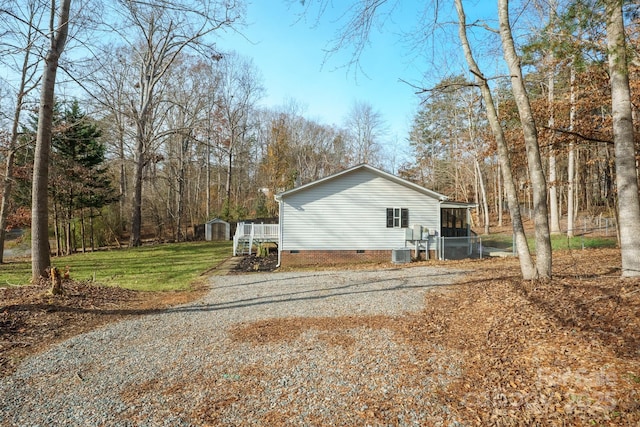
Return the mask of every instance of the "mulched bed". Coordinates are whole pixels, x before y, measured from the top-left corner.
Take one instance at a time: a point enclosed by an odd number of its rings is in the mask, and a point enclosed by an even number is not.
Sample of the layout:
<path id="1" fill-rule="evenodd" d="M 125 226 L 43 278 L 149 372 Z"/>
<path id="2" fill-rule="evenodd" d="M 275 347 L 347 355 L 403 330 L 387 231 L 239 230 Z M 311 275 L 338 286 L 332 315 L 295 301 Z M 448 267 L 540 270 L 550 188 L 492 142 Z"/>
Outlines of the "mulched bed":
<path id="1" fill-rule="evenodd" d="M 277 258 L 277 253 L 271 253 L 266 256 L 260 257 L 253 254 L 243 257 L 240 261 L 236 266 L 233 271 L 237 273 L 260 272 L 275 271 L 278 259 Z"/>

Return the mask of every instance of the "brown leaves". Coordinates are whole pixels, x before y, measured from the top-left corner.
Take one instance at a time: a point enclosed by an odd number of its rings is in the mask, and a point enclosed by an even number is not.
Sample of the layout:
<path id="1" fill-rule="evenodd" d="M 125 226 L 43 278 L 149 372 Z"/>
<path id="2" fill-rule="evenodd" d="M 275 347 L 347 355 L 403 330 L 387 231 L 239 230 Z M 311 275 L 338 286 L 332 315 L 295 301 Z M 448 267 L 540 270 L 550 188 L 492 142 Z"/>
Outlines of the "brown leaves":
<path id="1" fill-rule="evenodd" d="M 619 257 L 616 249 L 554 253 L 555 278 L 548 282 L 523 282 L 519 277 L 517 259 L 508 259 L 477 261 L 458 263 L 454 267 L 473 269 L 460 284 L 426 294 L 425 310 L 419 314 L 397 317 L 359 317 L 275 319 L 242 325 L 232 330 L 234 340 L 260 345 L 275 343 L 299 345 L 298 340 L 306 340 L 304 332 L 312 330 L 327 343 L 327 350 L 346 336 L 343 332 L 363 327 L 370 335 L 381 329 L 393 331 L 395 341 L 416 358 L 397 362 L 396 371 L 405 386 L 423 387 L 434 407 L 448 407 L 448 415 L 440 418 L 472 425 L 587 425 L 591 423 L 613 425 L 632 425 L 640 422 L 640 393 L 637 380 L 640 376 L 640 281 L 620 280 L 618 276 Z M 387 407 L 389 397 L 377 392 L 359 396 L 357 415 L 362 423 L 378 424 L 393 420 L 412 401 L 404 400 Z M 362 345 L 359 338 L 350 335 L 341 348 Z"/>
<path id="2" fill-rule="evenodd" d="M 517 259 L 503 259 L 446 263 L 451 267 L 470 271 L 459 283 L 427 292 L 424 311 L 406 316 L 355 316 L 270 319 L 236 325 L 230 332 L 228 344 L 243 360 L 219 366 L 218 355 L 212 354 L 211 370 L 186 372 L 184 378 L 166 378 L 130 389 L 124 400 L 137 408 L 158 390 L 167 401 L 166 411 L 183 417 L 195 425 L 223 424 L 235 414 L 251 416 L 265 425 L 291 425 L 303 420 L 309 425 L 381 425 L 400 423 L 430 425 L 460 423 L 466 425 L 638 425 L 640 416 L 640 279 L 620 280 L 617 249 L 554 252 L 554 279 L 546 283 L 520 281 Z M 161 305 L 169 300 L 150 300 L 137 293 L 73 282 L 65 285 L 66 295 L 58 297 L 44 296 L 48 285 L 0 290 L 0 323 L 3 340 L 11 340 L 14 347 L 40 340 L 48 343 L 60 337 L 36 335 L 38 330 L 68 334 L 79 331 L 68 326 L 115 319 Z M 186 405 L 180 395 L 199 396 Z M 13 354 L 3 346 L 2 357 Z M 260 357 L 245 358 L 256 352 Z M 274 357 L 270 351 L 287 357 Z"/>
<path id="3" fill-rule="evenodd" d="M 183 303 L 197 298 L 203 292 L 177 292 L 147 293 L 112 287 L 100 286 L 87 282 L 64 280 L 64 295 L 51 295 L 48 291 L 50 287 L 50 280 L 42 280 L 36 285 L 5 288 L 0 288 L 0 377 L 10 374 L 22 357 L 35 353 L 51 344 L 83 332 L 89 331 L 106 323 L 123 319 L 127 317 L 147 313 L 160 308 Z"/>

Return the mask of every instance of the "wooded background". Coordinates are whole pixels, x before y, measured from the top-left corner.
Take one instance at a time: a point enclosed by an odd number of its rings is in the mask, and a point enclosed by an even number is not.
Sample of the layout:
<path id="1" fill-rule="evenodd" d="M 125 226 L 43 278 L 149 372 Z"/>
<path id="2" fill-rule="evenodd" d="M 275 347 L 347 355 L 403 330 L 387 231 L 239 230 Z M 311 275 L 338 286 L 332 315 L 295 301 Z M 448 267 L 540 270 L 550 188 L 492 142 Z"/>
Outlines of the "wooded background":
<path id="1" fill-rule="evenodd" d="M 388 156 L 384 117 L 368 102 L 355 103 L 342 125 L 330 125 L 307 118 L 295 101 L 279 109 L 261 107 L 265 90 L 254 62 L 210 41 L 209 35 L 226 28 L 243 28 L 242 3 L 207 1 L 102 2 L 85 0 L 71 2 L 67 54 L 61 57 L 57 84 L 65 89 L 56 93 L 51 143 L 48 222 L 58 253 L 125 242 L 135 246 L 144 239 L 182 241 L 192 237 L 192 227 L 215 217 L 231 221 L 278 215 L 274 194 L 364 162 L 377 166 L 459 201 L 479 203 L 473 223 L 480 233 L 510 223 L 495 139 L 487 120 L 485 103 L 471 73 L 447 74 L 433 87 L 415 88 L 422 102 L 406 138 L 412 152 L 401 164 Z M 616 217 L 616 174 L 605 10 L 598 2 L 561 0 L 510 5 L 519 15 L 517 49 L 535 119 L 547 188 L 551 233 L 573 233 L 578 215 Z M 4 164 L 2 229 L 31 226 L 33 166 L 38 127 L 38 109 L 43 71 L 55 28 L 56 7 L 40 0 L 6 1 L 0 12 L 0 60 L 10 73 L 0 83 L 0 158 Z M 511 156 L 512 169 L 524 218 L 535 209 L 520 116 L 506 75 L 487 76 Z M 624 4 L 628 76 L 630 82 L 637 164 L 640 102 L 639 19 L 637 4 Z M 499 36 L 477 21 L 467 27 L 483 37 L 483 53 L 499 45 Z"/>

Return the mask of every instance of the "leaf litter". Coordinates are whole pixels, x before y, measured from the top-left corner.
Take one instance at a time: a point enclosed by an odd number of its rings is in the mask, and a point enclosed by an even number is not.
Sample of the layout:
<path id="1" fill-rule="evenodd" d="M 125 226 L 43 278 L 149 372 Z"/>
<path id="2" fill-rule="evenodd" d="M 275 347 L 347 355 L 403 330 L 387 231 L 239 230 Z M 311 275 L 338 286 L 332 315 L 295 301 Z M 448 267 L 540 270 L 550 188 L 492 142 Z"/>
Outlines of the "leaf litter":
<path id="1" fill-rule="evenodd" d="M 362 316 L 285 318 L 238 324 L 229 331 L 232 342 L 253 347 L 275 345 L 296 347 L 298 356 L 277 362 L 284 369 L 296 369 L 302 353 L 319 350 L 337 363 L 351 363 L 354 376 L 342 378 L 334 392 L 350 412 L 334 419 L 320 408 L 306 408 L 306 422 L 316 425 L 333 424 L 386 425 L 410 424 L 407 414 L 428 425 L 639 425 L 640 417 L 640 279 L 620 279 L 619 251 L 612 249 L 554 252 L 554 278 L 548 282 L 529 282 L 520 280 L 517 259 L 494 259 L 428 263 L 469 271 L 457 284 L 428 291 L 423 312 L 400 316 Z M 75 282 L 65 284 L 67 294 L 54 297 L 46 294 L 46 284 L 0 290 L 0 365 L 3 375 L 9 374 L 22 357 L 40 351 L 59 340 L 113 321 L 142 315 L 197 298 L 199 293 L 165 293 L 154 295 Z M 251 365 L 220 379 L 190 377 L 188 387 L 220 392 L 215 400 L 194 404 L 189 420 L 196 425 L 216 424 L 231 411 L 238 412 L 244 399 L 279 383 L 285 396 L 287 383 L 275 366 Z M 266 409 L 260 417 L 265 425 L 290 425 L 295 416 L 302 413 L 293 396 L 286 412 Z M 384 352 L 373 349 L 378 331 L 395 342 Z M 372 373 L 367 389 L 358 388 L 358 372 Z M 400 389 L 420 394 L 420 400 Z M 428 407 L 411 407 L 426 400 Z"/>
<path id="2" fill-rule="evenodd" d="M 344 348 L 354 341 L 340 338 L 340 331 L 362 328 L 392 330 L 397 342 L 411 351 L 415 358 L 411 363 L 402 363 L 396 368 L 406 381 L 432 385 L 425 388 L 433 405 L 448 408 L 437 419 L 444 425 L 458 422 L 466 425 L 639 425 L 640 415 L 640 279 L 621 279 L 619 275 L 619 252 L 612 249 L 555 252 L 554 257 L 555 278 L 547 282 L 530 282 L 519 279 L 519 266 L 516 259 L 501 259 L 449 262 L 443 265 L 471 270 L 458 284 L 432 291 L 426 297 L 424 310 L 418 314 L 390 317 L 379 316 L 367 317 L 271 319 L 237 326 L 231 332 L 235 340 L 255 345 L 300 340 L 305 330 L 315 330 L 325 337 L 329 345 L 336 339 Z M 368 409 L 385 404 L 385 411 L 364 411 L 364 421 L 375 425 L 396 424 L 401 411 L 406 411 L 402 402 L 385 403 L 378 400 L 367 404 Z"/>

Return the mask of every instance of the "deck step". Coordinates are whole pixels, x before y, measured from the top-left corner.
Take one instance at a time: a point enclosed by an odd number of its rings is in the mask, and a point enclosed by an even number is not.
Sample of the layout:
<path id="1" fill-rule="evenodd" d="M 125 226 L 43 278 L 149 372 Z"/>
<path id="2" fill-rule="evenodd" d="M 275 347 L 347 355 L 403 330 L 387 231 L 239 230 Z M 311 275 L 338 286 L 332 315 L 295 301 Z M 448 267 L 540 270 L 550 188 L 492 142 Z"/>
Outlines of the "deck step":
<path id="1" fill-rule="evenodd" d="M 233 250 L 233 255 L 243 255 L 252 253 L 253 245 L 255 243 L 261 243 L 272 242 L 279 244 L 279 224 L 247 224 L 240 222 L 237 226 L 236 232 L 233 239 L 234 243 Z"/>

